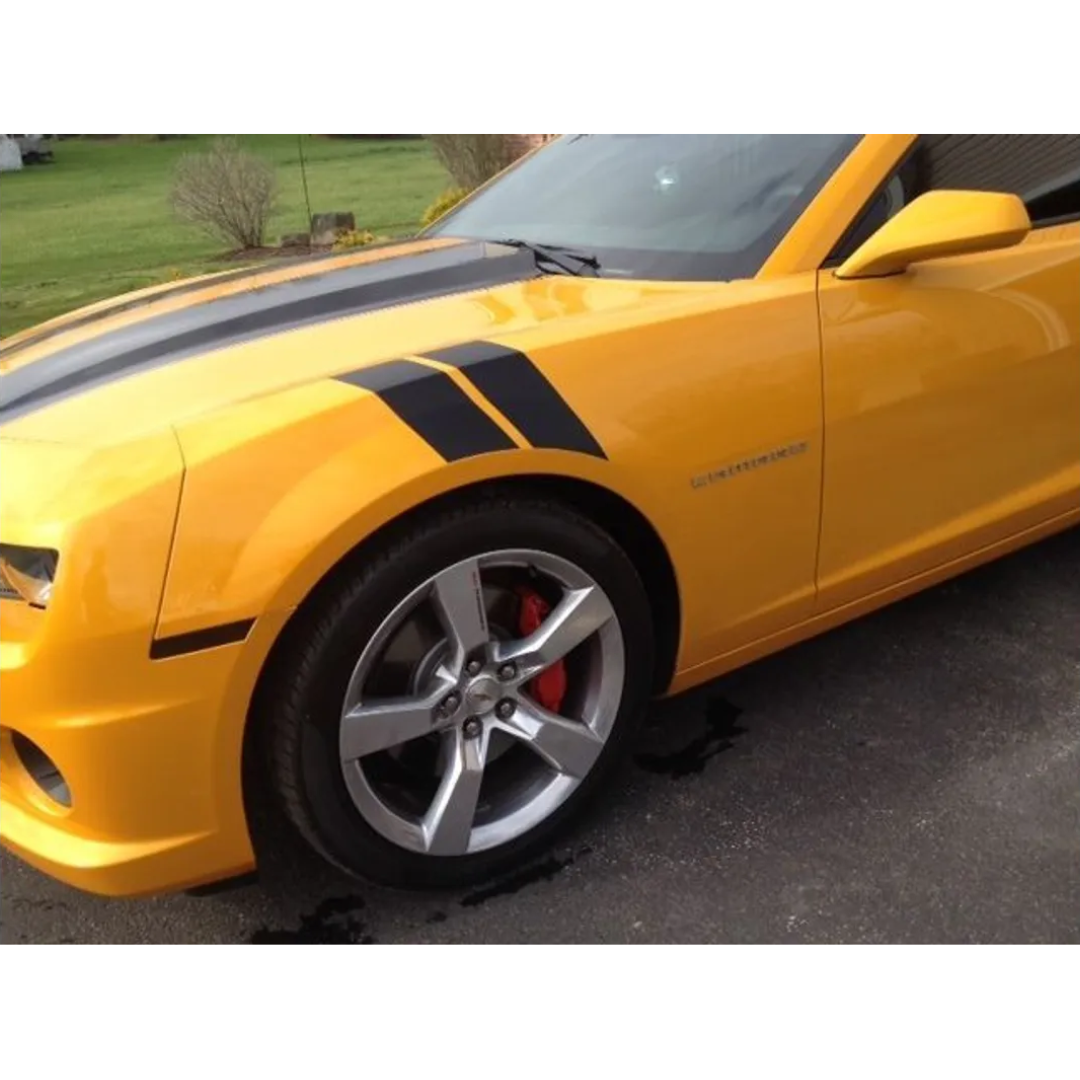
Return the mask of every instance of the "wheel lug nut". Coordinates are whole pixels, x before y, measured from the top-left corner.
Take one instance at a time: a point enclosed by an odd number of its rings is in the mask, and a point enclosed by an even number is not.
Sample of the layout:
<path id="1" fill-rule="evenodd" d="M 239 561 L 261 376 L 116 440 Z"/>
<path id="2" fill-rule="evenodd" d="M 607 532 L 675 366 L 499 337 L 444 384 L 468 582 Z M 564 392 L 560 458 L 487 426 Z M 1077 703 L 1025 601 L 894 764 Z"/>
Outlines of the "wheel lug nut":
<path id="1" fill-rule="evenodd" d="M 497 707 L 496 714 L 500 720 L 506 721 L 511 719 L 516 714 L 516 706 L 514 702 L 509 700 L 503 700 Z"/>
<path id="2" fill-rule="evenodd" d="M 444 701 L 441 707 L 441 711 L 444 715 L 449 716 L 456 712 L 460 707 L 462 703 L 462 698 L 459 693 L 455 692 L 449 695 Z"/>
<path id="3" fill-rule="evenodd" d="M 499 670 L 499 677 L 502 682 L 511 682 L 517 675 L 517 666 L 511 662 L 502 666 Z"/>
<path id="4" fill-rule="evenodd" d="M 474 740 L 480 737 L 483 732 L 483 725 L 482 721 L 474 717 L 470 717 L 465 723 L 462 730 L 465 738 L 469 740 Z"/>
<path id="5" fill-rule="evenodd" d="M 483 670 L 482 662 L 474 660 L 469 662 L 466 669 L 468 676 L 474 678 L 480 675 Z"/>

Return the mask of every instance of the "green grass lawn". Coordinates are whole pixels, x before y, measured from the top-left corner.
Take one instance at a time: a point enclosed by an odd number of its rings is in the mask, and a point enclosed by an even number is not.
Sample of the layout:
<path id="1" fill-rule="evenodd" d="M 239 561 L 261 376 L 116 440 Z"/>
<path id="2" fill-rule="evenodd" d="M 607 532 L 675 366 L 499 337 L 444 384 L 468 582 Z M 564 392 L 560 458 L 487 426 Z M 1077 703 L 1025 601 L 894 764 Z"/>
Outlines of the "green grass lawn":
<path id="1" fill-rule="evenodd" d="M 205 148 L 211 136 L 195 136 L 175 141 L 107 140 L 71 140 L 55 144 L 55 163 L 0 176 L 0 338 L 70 310 L 113 295 L 184 276 L 227 268 L 220 244 L 174 218 L 168 202 L 173 167 L 180 155 Z M 359 227 L 384 235 L 406 234 L 417 227 L 424 210 L 450 182 L 426 142 L 415 140 L 337 140 L 304 137 L 304 149 L 313 211 L 353 211 Z M 273 243 L 283 234 L 308 230 L 296 135 L 239 136 L 244 146 L 274 164 L 278 173 L 279 197 L 268 240 Z"/>

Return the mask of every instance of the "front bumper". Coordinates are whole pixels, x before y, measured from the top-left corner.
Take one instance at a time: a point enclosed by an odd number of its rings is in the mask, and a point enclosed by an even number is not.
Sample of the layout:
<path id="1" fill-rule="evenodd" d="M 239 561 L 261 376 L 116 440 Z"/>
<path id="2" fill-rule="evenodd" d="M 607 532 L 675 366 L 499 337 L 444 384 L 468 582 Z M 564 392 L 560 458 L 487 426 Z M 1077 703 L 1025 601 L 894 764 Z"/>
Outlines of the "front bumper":
<path id="1" fill-rule="evenodd" d="M 55 879 L 85 892 L 111 897 L 136 897 L 181 889 L 232 876 L 206 839 L 187 838 L 176 841 L 134 844 L 75 836 L 61 824 L 50 821 L 26 805 L 9 798 L 6 790 L 0 786 L 0 836 L 4 847 L 23 861 Z M 220 865 L 220 874 L 208 868 Z M 192 876 L 197 867 L 204 872 Z"/>
<path id="2" fill-rule="evenodd" d="M 60 650 L 31 652 L 15 644 L 0 644 L 0 682 L 3 686 L 0 737 L 0 844 L 50 876 L 85 891 L 108 896 L 137 896 L 170 892 L 229 878 L 252 870 L 255 861 L 247 827 L 242 788 L 242 751 L 247 702 L 258 671 L 257 658 L 273 635 L 272 620 L 259 626 L 246 644 L 156 663 L 144 651 L 141 663 L 101 666 L 93 684 L 84 662 Z M 70 789 L 71 807 L 57 804 L 37 783 L 15 747 L 14 732 L 31 741 L 53 760 Z M 70 683 L 66 677 L 72 663 L 80 669 Z"/>

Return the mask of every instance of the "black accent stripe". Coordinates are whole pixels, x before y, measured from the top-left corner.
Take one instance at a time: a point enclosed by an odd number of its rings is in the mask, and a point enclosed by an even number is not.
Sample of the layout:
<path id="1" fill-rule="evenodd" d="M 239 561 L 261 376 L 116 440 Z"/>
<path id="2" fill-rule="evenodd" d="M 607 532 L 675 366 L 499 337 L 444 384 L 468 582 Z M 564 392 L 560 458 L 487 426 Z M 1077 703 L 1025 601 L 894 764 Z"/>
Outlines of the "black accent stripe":
<path id="1" fill-rule="evenodd" d="M 526 354 L 494 343 L 476 342 L 428 354 L 428 358 L 461 370 L 484 396 L 538 449 L 556 449 L 606 458 L 604 449 L 555 387 Z"/>
<path id="2" fill-rule="evenodd" d="M 533 257 L 526 252 L 478 243 L 468 243 L 288 281 L 144 319 L 135 325 L 111 331 L 23 366 L 0 378 L 0 423 L 8 421 L 96 387 L 164 365 L 296 329 L 364 313 L 533 278 L 539 275 Z"/>
<path id="3" fill-rule="evenodd" d="M 0 344 L 0 359 L 6 360 L 22 352 L 59 336 L 82 329 L 103 321 L 185 295 L 212 290 L 219 286 L 282 270 L 282 266 L 264 264 L 257 267 L 248 267 L 216 275 L 207 280 L 184 281 L 155 292 L 151 295 L 132 298 L 124 298 L 103 308 L 75 316 L 55 325 L 45 326 L 18 342 L 6 345 Z"/>
<path id="4" fill-rule="evenodd" d="M 172 659 L 244 642 L 255 625 L 254 619 L 191 633 L 157 640 L 151 642 L 150 657 L 153 661 Z"/>
<path id="5" fill-rule="evenodd" d="M 0 360 L 4 360 L 61 335 L 81 329 L 101 321 L 186 295 L 213 290 L 220 286 L 292 269 L 300 269 L 343 258 L 340 252 L 330 252 L 287 259 L 283 262 L 265 261 L 256 265 L 215 274 L 210 278 L 181 281 L 167 287 L 160 288 L 151 295 L 131 298 L 120 297 L 113 303 L 94 311 L 68 318 L 63 322 L 44 326 L 16 343 L 6 345 L 0 341 Z M 366 246 L 363 250 L 364 254 L 413 242 L 410 238 L 399 238 Z"/>
<path id="6" fill-rule="evenodd" d="M 338 380 L 377 394 L 396 414 L 449 463 L 490 453 L 516 449 L 516 444 L 448 375 L 414 361 L 397 360 L 337 377 Z"/>

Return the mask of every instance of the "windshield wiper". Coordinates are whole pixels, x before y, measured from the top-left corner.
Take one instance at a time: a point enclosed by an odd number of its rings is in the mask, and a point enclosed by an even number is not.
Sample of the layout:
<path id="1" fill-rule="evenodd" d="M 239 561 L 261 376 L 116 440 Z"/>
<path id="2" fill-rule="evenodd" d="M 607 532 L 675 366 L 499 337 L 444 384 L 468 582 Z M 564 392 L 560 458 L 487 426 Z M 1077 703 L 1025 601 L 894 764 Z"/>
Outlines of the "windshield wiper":
<path id="1" fill-rule="evenodd" d="M 585 270 L 593 271 L 592 276 L 598 276 L 601 266 L 599 259 L 594 255 L 580 252 L 561 246 L 539 244 L 515 238 L 495 241 L 495 243 L 531 253 L 536 260 L 538 268 L 553 267 L 571 276 L 586 276 Z"/>

